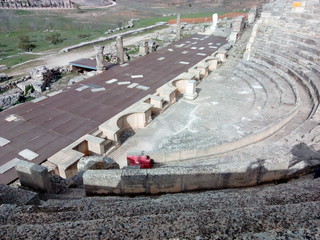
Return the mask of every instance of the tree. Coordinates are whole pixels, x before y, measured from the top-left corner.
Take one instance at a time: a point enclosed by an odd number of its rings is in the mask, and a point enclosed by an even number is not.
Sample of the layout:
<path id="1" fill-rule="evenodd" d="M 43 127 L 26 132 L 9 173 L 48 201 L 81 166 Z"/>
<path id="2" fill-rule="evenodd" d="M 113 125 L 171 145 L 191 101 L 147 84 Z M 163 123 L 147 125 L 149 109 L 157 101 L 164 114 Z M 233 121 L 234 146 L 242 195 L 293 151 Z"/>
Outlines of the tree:
<path id="1" fill-rule="evenodd" d="M 59 33 L 53 33 L 49 36 L 47 36 L 45 40 L 50 42 L 55 45 L 62 43 L 64 41 L 61 37 L 61 34 Z"/>
<path id="2" fill-rule="evenodd" d="M 23 50 L 27 52 L 29 52 L 36 47 L 30 40 L 29 37 L 30 36 L 23 35 L 19 36 L 19 38 L 20 41 L 18 47 Z"/>

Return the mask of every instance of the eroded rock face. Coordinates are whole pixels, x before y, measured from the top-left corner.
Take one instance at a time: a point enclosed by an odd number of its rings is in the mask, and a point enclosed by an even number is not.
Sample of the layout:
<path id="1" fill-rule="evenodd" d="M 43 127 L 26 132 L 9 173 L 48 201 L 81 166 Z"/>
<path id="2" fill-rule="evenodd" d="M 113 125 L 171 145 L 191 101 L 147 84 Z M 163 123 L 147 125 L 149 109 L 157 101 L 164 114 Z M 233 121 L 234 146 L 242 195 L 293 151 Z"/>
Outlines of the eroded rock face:
<path id="1" fill-rule="evenodd" d="M 35 91 L 40 92 L 44 91 L 48 85 L 53 79 L 54 81 L 54 75 L 52 70 L 47 68 L 46 66 L 39 66 L 34 68 L 33 68 L 30 73 L 32 79 L 31 81 Z"/>
<path id="2" fill-rule="evenodd" d="M 117 163 L 112 159 L 107 157 L 101 156 L 87 156 L 89 157 L 85 157 L 81 158 L 77 165 L 78 171 L 94 170 L 99 169 L 119 169 L 120 167 L 118 163 Z"/>
<path id="3" fill-rule="evenodd" d="M 18 101 L 21 96 L 23 92 L 19 89 L 15 88 L 13 89 L 8 91 L 0 95 L 0 108 L 4 109 L 7 108 L 8 108 Z"/>
<path id="4" fill-rule="evenodd" d="M 0 73 L 0 82 L 6 81 L 10 78 L 9 77 L 8 75 L 4 73 Z"/>

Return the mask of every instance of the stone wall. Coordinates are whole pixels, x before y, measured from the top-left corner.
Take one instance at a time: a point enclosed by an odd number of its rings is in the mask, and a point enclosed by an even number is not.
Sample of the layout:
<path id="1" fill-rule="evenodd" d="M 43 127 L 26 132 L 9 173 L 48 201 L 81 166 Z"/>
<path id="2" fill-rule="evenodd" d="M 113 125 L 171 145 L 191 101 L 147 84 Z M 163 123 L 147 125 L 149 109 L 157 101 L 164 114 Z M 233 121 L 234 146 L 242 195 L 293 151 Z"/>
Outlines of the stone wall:
<path id="1" fill-rule="evenodd" d="M 154 194 L 183 192 L 200 190 L 234 188 L 254 186 L 259 184 L 291 178 L 306 173 L 313 171 L 320 165 L 320 161 L 316 161 L 314 165 L 306 165 L 307 159 L 304 164 L 301 164 L 301 168 L 292 168 L 290 165 L 290 157 L 278 159 L 274 158 L 263 160 L 251 160 L 235 162 L 228 162 L 224 164 L 195 166 L 189 167 L 167 167 L 151 169 L 132 169 L 110 170 L 90 170 L 84 173 L 83 179 L 87 195 L 125 195 L 148 194 Z"/>

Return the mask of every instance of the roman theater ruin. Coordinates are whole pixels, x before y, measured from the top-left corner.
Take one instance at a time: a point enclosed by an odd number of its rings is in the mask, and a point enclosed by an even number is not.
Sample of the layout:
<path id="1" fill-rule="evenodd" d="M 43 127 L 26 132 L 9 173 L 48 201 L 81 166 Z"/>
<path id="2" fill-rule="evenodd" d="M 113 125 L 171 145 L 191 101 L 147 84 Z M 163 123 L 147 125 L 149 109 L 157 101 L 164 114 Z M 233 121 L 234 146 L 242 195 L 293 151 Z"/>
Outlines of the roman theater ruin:
<path id="1" fill-rule="evenodd" d="M 320 239 L 320 178 L 313 178 L 315 172 L 320 176 L 320 115 L 319 108 L 320 94 L 320 0 L 295 1 L 287 0 L 273 0 L 269 3 L 251 8 L 247 18 L 240 16 L 234 19 L 227 33 L 219 27 L 220 19 L 213 12 L 212 25 L 195 35 L 183 38 L 181 32 L 183 24 L 177 13 L 176 42 L 154 52 L 144 40 L 140 45 L 141 57 L 125 63 L 122 36 L 116 38 L 119 64 L 110 64 L 103 61 L 104 46 L 95 46 L 96 60 L 80 59 L 70 63 L 74 69 L 98 70 L 96 75 L 62 90 L 9 109 L 0 113 L 0 184 L 2 203 L 0 210 L 0 239 L 44 238 L 55 239 L 309 239 Z M 128 152 L 139 152 L 150 156 L 155 162 L 152 169 L 126 167 Z M 84 167 L 81 159 L 98 157 L 106 159 L 117 167 Z M 25 190 L 5 186 L 18 179 Z"/>

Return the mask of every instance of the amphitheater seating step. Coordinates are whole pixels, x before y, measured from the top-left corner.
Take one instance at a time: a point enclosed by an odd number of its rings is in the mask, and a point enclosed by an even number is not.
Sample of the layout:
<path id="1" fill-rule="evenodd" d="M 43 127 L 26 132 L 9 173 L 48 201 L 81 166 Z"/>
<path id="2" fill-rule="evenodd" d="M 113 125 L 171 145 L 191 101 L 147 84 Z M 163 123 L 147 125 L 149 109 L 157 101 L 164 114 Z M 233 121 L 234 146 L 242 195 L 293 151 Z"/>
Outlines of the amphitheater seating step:
<path id="1" fill-rule="evenodd" d="M 110 237 L 116 239 L 130 238 L 149 239 L 187 237 L 191 238 L 216 236 L 220 239 L 226 239 L 234 237 L 258 235 L 266 232 L 270 234 L 274 231 L 295 231 L 299 229 L 307 232 L 316 229 L 319 224 L 320 196 L 320 179 L 311 180 L 307 179 L 283 184 L 245 189 L 213 191 L 198 193 L 164 195 L 157 198 L 142 197 L 130 198 L 111 197 L 101 198 L 96 197 L 77 200 L 50 200 L 40 206 L 23 206 L 3 205 L 0 209 L 0 239 L 43 238 L 103 238 Z"/>

